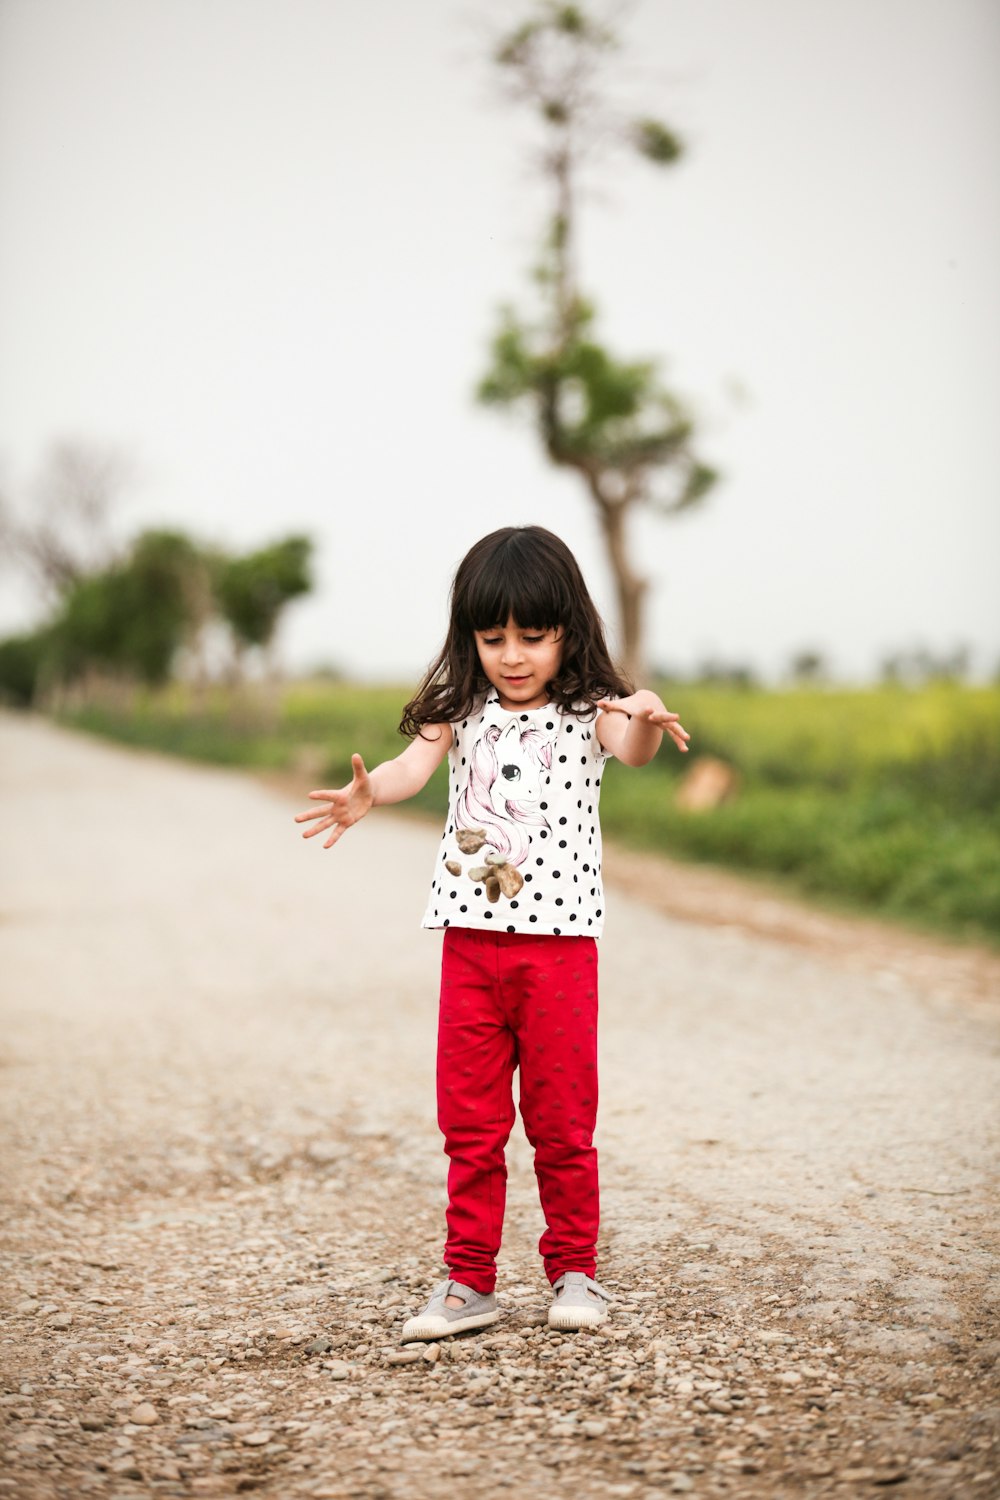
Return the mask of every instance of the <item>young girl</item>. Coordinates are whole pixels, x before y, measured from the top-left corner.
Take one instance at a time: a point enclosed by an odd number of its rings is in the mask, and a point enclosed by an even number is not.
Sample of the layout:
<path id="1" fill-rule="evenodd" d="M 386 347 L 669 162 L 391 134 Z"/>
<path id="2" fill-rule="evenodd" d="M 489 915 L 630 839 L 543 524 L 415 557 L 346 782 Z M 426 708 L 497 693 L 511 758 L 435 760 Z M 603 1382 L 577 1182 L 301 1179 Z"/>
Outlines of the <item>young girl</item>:
<path id="1" fill-rule="evenodd" d="M 472 547 L 454 577 L 448 638 L 403 715 L 400 730 L 412 740 L 400 755 L 368 772 L 360 755 L 352 756 L 352 783 L 340 790 L 314 790 L 308 795 L 323 806 L 297 815 L 307 838 L 329 831 L 327 849 L 375 806 L 403 801 L 421 789 L 447 754 L 449 761 L 449 809 L 422 926 L 444 929 L 437 1063 L 438 1120 L 449 1161 L 445 1264 L 449 1273 L 423 1311 L 404 1325 L 402 1340 L 431 1340 L 493 1323 L 499 1318 L 494 1290 L 505 1203 L 505 1146 L 514 1122 L 513 1072 L 520 1069 L 519 1106 L 534 1160 L 546 1229 L 538 1245 L 554 1295 L 548 1325 L 564 1330 L 603 1323 L 610 1295 L 594 1280 L 599 1213 L 597 1155 L 592 1143 L 597 1108 L 597 952 L 604 914 L 598 801 L 607 757 L 638 767 L 655 755 L 665 730 L 683 752 L 689 736 L 653 691 L 633 692 L 610 660 L 601 622 L 574 557 L 559 538 L 538 526 L 497 530 Z"/>

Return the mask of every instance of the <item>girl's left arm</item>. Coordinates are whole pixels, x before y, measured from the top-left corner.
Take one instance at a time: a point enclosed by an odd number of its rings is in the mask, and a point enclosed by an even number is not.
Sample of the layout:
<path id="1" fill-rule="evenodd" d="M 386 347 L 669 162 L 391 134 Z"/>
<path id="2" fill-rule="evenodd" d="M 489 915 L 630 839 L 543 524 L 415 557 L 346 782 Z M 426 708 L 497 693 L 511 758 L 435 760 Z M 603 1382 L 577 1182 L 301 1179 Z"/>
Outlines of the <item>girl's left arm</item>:
<path id="1" fill-rule="evenodd" d="M 689 735 L 679 722 L 679 715 L 667 710 L 658 695 L 648 689 L 640 689 L 633 694 L 616 700 L 601 699 L 596 706 L 605 711 L 598 717 L 595 729 L 598 741 L 604 748 L 627 766 L 643 766 L 651 760 L 659 748 L 664 732 L 668 733 L 682 752 L 687 752 Z"/>

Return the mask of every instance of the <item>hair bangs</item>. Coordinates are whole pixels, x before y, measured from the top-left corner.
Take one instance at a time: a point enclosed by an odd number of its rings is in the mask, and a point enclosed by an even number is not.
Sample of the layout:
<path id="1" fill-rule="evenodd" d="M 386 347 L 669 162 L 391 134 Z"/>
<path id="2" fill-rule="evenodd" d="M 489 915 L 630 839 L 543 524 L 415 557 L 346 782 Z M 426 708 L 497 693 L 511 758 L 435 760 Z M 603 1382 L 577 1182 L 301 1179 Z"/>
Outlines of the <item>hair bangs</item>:
<path id="1" fill-rule="evenodd" d="M 511 618 L 520 627 L 552 628 L 565 626 L 572 616 L 572 600 L 564 579 L 515 533 L 476 569 L 463 591 L 464 598 L 455 600 L 466 629 L 482 631 L 498 626 L 504 627 Z"/>

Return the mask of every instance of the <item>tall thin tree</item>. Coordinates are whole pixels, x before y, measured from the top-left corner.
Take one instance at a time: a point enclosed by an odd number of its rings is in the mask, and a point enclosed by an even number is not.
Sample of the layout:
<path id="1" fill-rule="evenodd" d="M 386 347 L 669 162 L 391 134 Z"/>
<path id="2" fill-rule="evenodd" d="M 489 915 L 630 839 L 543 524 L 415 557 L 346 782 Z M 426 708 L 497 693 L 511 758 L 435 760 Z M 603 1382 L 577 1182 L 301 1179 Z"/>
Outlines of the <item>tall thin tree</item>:
<path id="1" fill-rule="evenodd" d="M 538 162 L 550 203 L 542 256 L 533 276 L 540 292 L 540 313 L 531 319 L 505 305 L 492 346 L 492 363 L 476 392 L 483 403 L 525 408 L 532 414 L 549 461 L 578 471 L 595 508 L 616 587 L 623 665 L 634 678 L 643 674 L 644 602 L 648 584 L 632 560 L 628 534 L 629 515 L 639 505 L 670 517 L 697 504 L 717 480 L 717 473 L 694 455 L 694 420 L 680 399 L 660 383 L 655 359 L 623 361 L 596 339 L 594 307 L 580 289 L 577 250 L 581 169 L 609 145 L 625 145 L 659 168 L 675 164 L 684 150 L 677 136 L 657 119 L 619 119 L 597 86 L 608 54 L 619 45 L 613 31 L 581 6 L 538 0 L 527 20 L 498 43 L 493 56 L 513 100 L 527 107 L 542 124 L 546 143 Z"/>

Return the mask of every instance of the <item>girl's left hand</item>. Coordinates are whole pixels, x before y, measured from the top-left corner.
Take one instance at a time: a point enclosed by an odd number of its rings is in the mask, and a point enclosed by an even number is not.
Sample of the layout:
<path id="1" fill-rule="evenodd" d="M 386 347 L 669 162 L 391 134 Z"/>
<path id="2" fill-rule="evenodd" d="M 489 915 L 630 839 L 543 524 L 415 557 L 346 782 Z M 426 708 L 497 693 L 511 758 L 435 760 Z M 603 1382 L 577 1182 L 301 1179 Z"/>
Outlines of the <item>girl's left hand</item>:
<path id="1" fill-rule="evenodd" d="M 596 706 L 607 712 L 622 712 L 631 717 L 641 717 L 670 735 L 681 752 L 687 752 L 690 735 L 679 722 L 679 715 L 667 710 L 657 695 L 648 690 L 641 690 L 635 694 L 614 700 L 600 699 Z"/>

